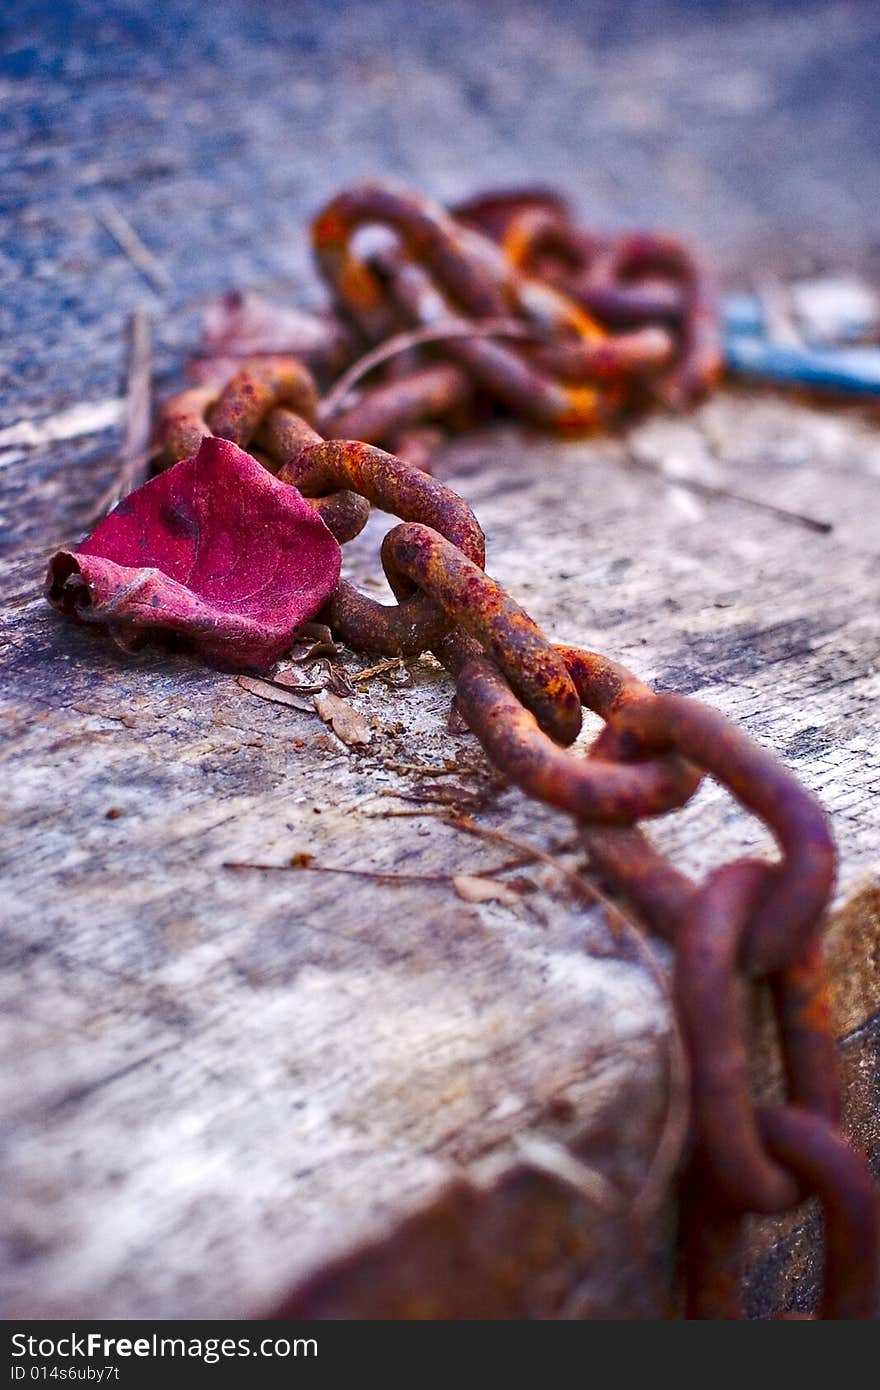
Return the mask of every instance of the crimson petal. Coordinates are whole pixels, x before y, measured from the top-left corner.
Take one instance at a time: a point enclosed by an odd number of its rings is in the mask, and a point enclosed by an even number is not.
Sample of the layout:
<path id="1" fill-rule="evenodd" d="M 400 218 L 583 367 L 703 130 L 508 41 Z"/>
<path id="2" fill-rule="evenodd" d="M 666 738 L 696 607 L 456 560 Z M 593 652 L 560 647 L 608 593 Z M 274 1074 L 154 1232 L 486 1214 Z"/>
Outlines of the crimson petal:
<path id="1" fill-rule="evenodd" d="M 353 335 L 335 315 L 307 313 L 263 298 L 252 292 L 242 293 L 234 291 L 208 306 L 204 316 L 201 355 L 188 363 L 187 376 L 195 384 L 221 388 L 242 365 L 242 357 L 292 353 L 314 371 L 334 380 L 356 353 Z"/>
<path id="2" fill-rule="evenodd" d="M 206 436 L 195 455 L 170 468 L 121 501 L 76 551 L 60 550 L 50 560 L 46 583 L 47 598 L 63 614 L 81 621 L 106 624 L 123 645 L 157 630 L 180 635 L 209 661 L 229 668 L 265 670 L 284 655 L 298 626 L 315 616 L 337 586 L 342 554 L 336 538 L 295 488 L 280 482 L 248 454 L 227 440 Z"/>

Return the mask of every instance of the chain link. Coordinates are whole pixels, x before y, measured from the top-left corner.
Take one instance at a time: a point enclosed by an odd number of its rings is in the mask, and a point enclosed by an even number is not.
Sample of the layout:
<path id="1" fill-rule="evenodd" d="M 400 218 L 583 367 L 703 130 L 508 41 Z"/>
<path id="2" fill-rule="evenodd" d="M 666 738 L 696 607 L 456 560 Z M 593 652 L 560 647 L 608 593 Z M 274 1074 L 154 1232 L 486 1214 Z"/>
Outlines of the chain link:
<path id="1" fill-rule="evenodd" d="M 592 426 L 657 395 L 679 406 L 696 400 L 715 384 L 721 364 L 718 312 L 709 282 L 688 249 L 669 238 L 652 235 L 606 238 L 580 230 L 557 195 L 541 189 L 492 192 L 448 211 L 414 194 L 370 184 L 334 198 L 313 224 L 315 256 L 346 326 L 369 349 L 402 335 L 397 357 L 374 355 L 380 378 L 351 398 L 345 387 L 320 400 L 313 378 L 296 357 L 248 361 L 221 391 L 189 390 L 167 403 L 158 429 L 163 466 L 192 453 L 204 433 L 218 433 L 247 448 L 307 497 L 341 541 L 360 532 L 372 504 L 401 519 L 382 544 L 382 564 L 397 603 L 383 606 L 342 580 L 327 613 L 337 634 L 356 649 L 411 656 L 431 650 L 454 677 L 458 709 L 496 767 L 524 792 L 576 817 L 593 872 L 675 948 L 675 1000 L 691 1064 L 693 1146 L 683 1184 L 682 1241 L 686 1257 L 688 1317 L 741 1317 L 742 1224 L 746 1212 L 781 1213 L 817 1196 L 825 1225 L 824 1318 L 868 1318 L 877 1311 L 880 1232 L 876 1191 L 865 1163 L 838 1132 L 840 1101 L 828 982 L 818 937 L 834 884 L 836 852 L 823 808 L 782 765 L 714 710 L 681 696 L 658 694 L 604 655 L 551 644 L 520 606 L 485 572 L 484 536 L 468 504 L 448 487 L 378 444 L 406 440 L 428 420 L 461 429 L 498 404 L 546 427 Z M 714 778 L 771 831 L 780 852 L 777 861 L 738 860 L 696 885 L 656 849 L 637 822 L 682 808 L 706 774 Z M 753 1099 L 740 995 L 742 982 L 771 991 L 789 1099 L 782 1105 L 757 1106 Z M 580 731 L 582 704 L 606 721 L 586 757 L 566 751 Z M 354 245 L 360 228 L 375 223 L 393 234 L 393 245 L 365 255 Z M 524 329 L 521 341 L 491 336 L 495 320 L 509 336 L 511 315 Z M 431 324 L 458 336 L 417 337 Z"/>

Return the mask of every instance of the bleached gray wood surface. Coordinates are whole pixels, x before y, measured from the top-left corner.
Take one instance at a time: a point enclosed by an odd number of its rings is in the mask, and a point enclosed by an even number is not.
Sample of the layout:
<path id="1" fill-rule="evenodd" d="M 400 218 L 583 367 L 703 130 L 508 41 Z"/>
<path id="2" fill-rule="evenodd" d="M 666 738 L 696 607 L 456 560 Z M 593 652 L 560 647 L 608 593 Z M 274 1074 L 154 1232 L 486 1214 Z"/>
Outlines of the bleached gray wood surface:
<path id="1" fill-rule="evenodd" d="M 449 682 L 428 660 L 415 665 L 411 691 L 371 684 L 354 702 L 375 724 L 367 749 L 348 750 L 316 716 L 257 700 L 229 677 L 165 655 L 118 653 L 97 633 L 68 626 L 30 594 L 15 607 L 8 640 L 4 816 L 9 958 L 4 1015 L 8 1217 L 16 1237 L 6 1277 L 11 1312 L 197 1315 L 249 1311 L 430 1201 L 454 1175 L 486 1183 L 488 1172 L 514 1163 L 523 1138 L 539 1152 L 600 1122 L 603 1139 L 590 1160 L 615 1191 L 639 1187 L 660 1136 L 669 1048 L 667 1005 L 630 943 L 620 953 L 599 912 L 572 903 L 552 870 L 527 870 L 541 886 L 518 906 L 466 904 L 444 883 L 382 885 L 328 874 L 230 872 L 227 859 L 283 863 L 305 851 L 319 864 L 425 874 L 472 872 L 506 856 L 451 829 L 419 795 L 481 796 L 478 820 L 550 849 L 570 836 L 568 820 L 498 787 L 470 737 L 448 733 Z M 880 483 L 880 436 L 871 426 L 781 402 L 723 394 L 688 421 L 649 420 L 621 440 L 557 444 L 505 429 L 451 447 L 441 470 L 474 504 L 489 537 L 489 565 L 553 636 L 608 651 L 662 688 L 682 689 L 718 705 L 789 762 L 832 811 L 842 852 L 841 903 L 877 871 L 877 541 L 868 506 Z M 714 787 L 656 833 L 692 869 L 765 845 L 759 829 Z M 836 528 L 826 536 L 745 503 L 693 494 L 686 476 L 820 516 Z M 364 589 L 377 591 L 378 516 L 346 555 Z M 661 464 L 677 481 L 653 476 L 631 460 Z M 393 769 L 443 766 L 443 777 Z"/>
<path id="2" fill-rule="evenodd" d="M 730 284 L 822 266 L 875 268 L 877 13 L 871 4 L 753 7 L 721 20 L 669 1 L 646 26 L 642 7 L 544 5 L 415 7 L 395 3 L 324 6 L 83 3 L 75 13 L 33 0 L 9 15 L 1 157 L 4 303 L 11 320 L 0 341 L 0 466 L 9 549 L 4 650 L 2 1088 L 3 1312 L 13 1314 L 220 1316 L 261 1311 L 342 1261 L 298 1298 L 308 1311 L 643 1315 L 659 1306 L 643 1250 L 669 1248 L 665 1214 L 632 1231 L 632 1194 L 650 1198 L 665 1170 L 670 1013 L 632 937 L 613 938 L 600 913 L 572 903 L 552 870 L 523 868 L 539 887 L 516 906 L 464 903 L 445 882 L 387 885 L 321 874 L 243 874 L 222 868 L 228 858 L 281 862 L 300 851 L 327 865 L 445 875 L 498 863 L 509 851 L 462 836 L 416 798 L 451 783 L 481 822 L 566 854 L 570 824 L 497 785 L 469 739 L 448 733 L 449 683 L 426 661 L 407 692 L 371 685 L 356 702 L 377 725 L 366 750 L 348 751 L 316 716 L 259 701 L 229 678 L 161 654 L 126 656 L 50 614 L 37 594 L 46 552 L 78 536 L 116 469 L 127 314 L 143 303 L 153 312 L 158 391 L 174 388 L 204 299 L 236 283 L 309 303 L 316 297 L 302 226 L 341 182 L 387 172 L 451 199 L 490 181 L 559 181 L 591 222 L 667 224 L 701 239 Z M 726 392 L 690 421 L 649 420 L 624 438 L 562 445 L 504 430 L 454 444 L 441 470 L 474 504 L 489 538 L 489 567 L 556 637 L 602 648 L 657 684 L 713 701 L 788 760 L 831 809 L 843 856 L 836 964 L 853 1120 L 875 1147 L 868 1069 L 877 1002 L 878 425 L 860 416 Z M 694 869 L 765 843 L 752 823 L 711 787 L 656 833 Z M 171 288 L 158 294 L 112 239 L 100 211 L 108 196 L 159 259 Z M 827 535 L 749 504 L 688 489 L 687 478 L 833 523 Z M 346 557 L 363 586 L 378 584 L 379 517 Z M 398 770 L 451 762 L 445 778 Z M 69 411 L 92 411 L 88 435 Z"/>

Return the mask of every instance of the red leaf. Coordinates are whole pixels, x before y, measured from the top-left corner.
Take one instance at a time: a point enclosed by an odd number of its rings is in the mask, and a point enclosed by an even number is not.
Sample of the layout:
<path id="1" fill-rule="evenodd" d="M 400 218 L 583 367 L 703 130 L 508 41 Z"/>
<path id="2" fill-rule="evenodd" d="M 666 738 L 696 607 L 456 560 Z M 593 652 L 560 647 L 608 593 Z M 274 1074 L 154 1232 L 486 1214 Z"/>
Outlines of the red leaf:
<path id="1" fill-rule="evenodd" d="M 227 440 L 207 437 L 194 456 L 175 465 L 121 501 L 76 552 L 61 550 L 50 561 L 46 584 L 48 601 L 70 618 L 106 624 L 117 639 L 130 646 L 132 638 L 158 630 L 182 636 L 211 662 L 236 669 L 267 669 L 288 650 L 296 628 L 316 614 L 336 588 L 341 562 L 340 544 L 296 489 L 279 481 L 249 455 Z"/>
<path id="2" fill-rule="evenodd" d="M 242 359 L 252 356 L 290 354 L 297 356 L 313 371 L 326 372 L 333 379 L 352 358 L 354 351 L 352 335 L 335 316 L 306 313 L 254 294 L 234 291 L 208 306 L 204 316 L 201 357 L 188 363 L 187 377 L 198 384 L 221 387 L 243 365 Z"/>

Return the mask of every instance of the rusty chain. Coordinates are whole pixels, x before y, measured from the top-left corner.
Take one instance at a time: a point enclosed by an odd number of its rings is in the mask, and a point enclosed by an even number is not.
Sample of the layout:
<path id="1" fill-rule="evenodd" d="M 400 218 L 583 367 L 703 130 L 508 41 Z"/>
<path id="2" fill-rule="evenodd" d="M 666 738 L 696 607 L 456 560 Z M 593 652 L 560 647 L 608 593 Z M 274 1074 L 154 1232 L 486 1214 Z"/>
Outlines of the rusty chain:
<path id="1" fill-rule="evenodd" d="M 424 470 L 437 429 L 461 429 L 500 406 L 532 422 L 557 429 L 594 427 L 657 397 L 679 407 L 697 400 L 717 381 L 721 366 L 718 314 L 709 283 L 689 251 L 671 238 L 652 235 L 601 237 L 580 230 L 557 195 L 541 189 L 489 193 L 448 211 L 396 188 L 370 184 L 339 195 L 320 213 L 313 226 L 314 252 L 340 315 L 340 333 L 368 352 L 323 399 L 306 364 L 292 356 L 253 358 L 221 390 L 190 389 L 165 405 L 158 431 L 163 466 L 190 455 L 206 432 L 232 439 L 301 491 L 341 542 L 361 531 L 372 503 L 401 519 L 384 539 L 380 558 L 397 604 L 378 604 L 342 580 L 327 612 L 336 633 L 355 649 L 411 656 L 430 650 L 454 677 L 458 709 L 496 767 L 523 791 L 576 817 L 593 871 L 655 931 L 675 943 L 674 995 L 690 1062 L 694 1138 L 681 1203 L 688 1317 L 740 1318 L 742 1231 L 746 1213 L 783 1213 L 815 1196 L 825 1217 L 824 1318 L 869 1318 L 877 1312 L 880 1214 L 869 1168 L 839 1133 L 840 1092 L 820 931 L 835 879 L 836 852 L 825 812 L 789 771 L 715 711 L 685 697 L 656 693 L 601 654 L 553 644 L 485 569 L 484 536 L 467 502 Z M 771 831 L 780 852 L 776 862 L 738 859 L 696 885 L 656 849 L 636 823 L 681 808 L 709 774 Z M 756 1105 L 750 1084 L 740 981 L 758 982 L 772 997 L 787 1088 L 785 1104 Z M 580 731 L 582 705 L 605 721 L 586 758 L 566 752 Z M 378 224 L 387 236 L 371 253 L 357 250 L 359 229 Z"/>

